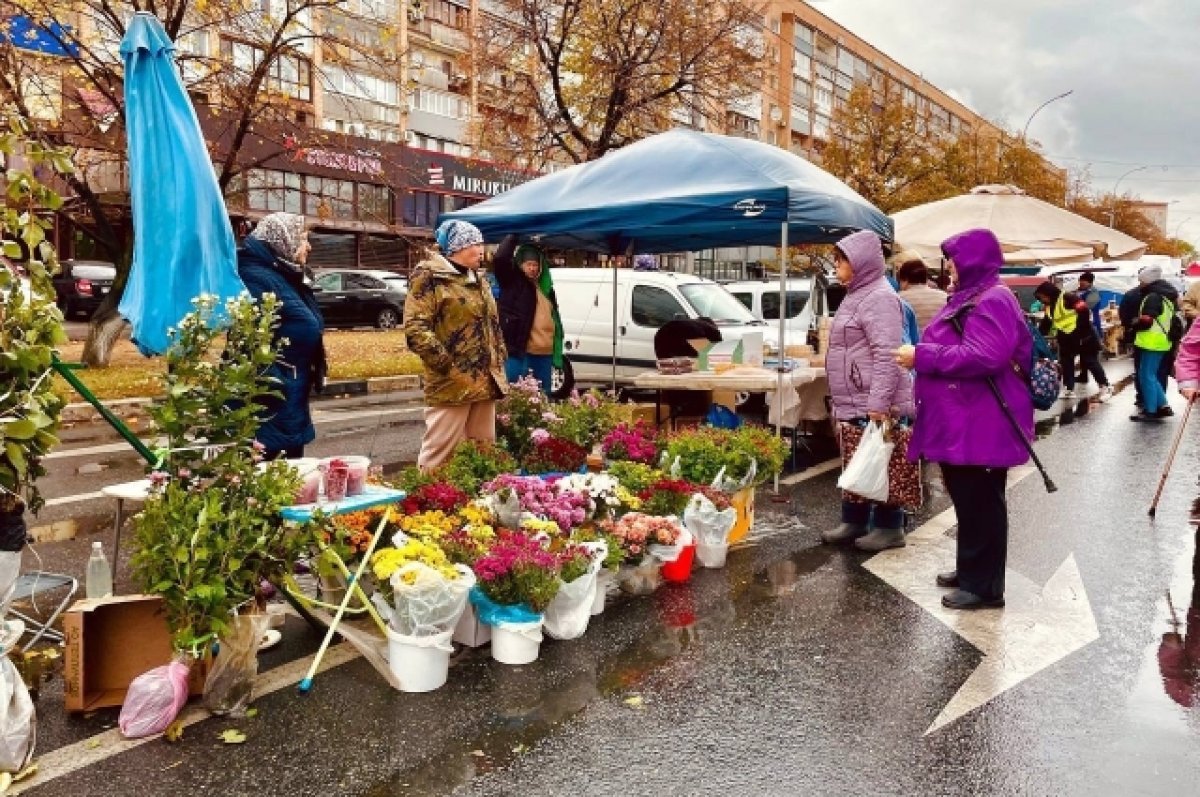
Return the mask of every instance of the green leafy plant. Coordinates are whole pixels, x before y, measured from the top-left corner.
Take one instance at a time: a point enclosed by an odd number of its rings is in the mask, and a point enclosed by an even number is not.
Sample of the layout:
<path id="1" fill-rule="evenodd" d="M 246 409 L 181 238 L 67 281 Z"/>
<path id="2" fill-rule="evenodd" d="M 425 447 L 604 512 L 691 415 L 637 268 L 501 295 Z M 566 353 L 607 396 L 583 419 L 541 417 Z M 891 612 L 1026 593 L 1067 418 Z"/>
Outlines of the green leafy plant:
<path id="1" fill-rule="evenodd" d="M 672 465 L 678 457 L 680 468 L 679 477 L 701 485 L 710 485 L 724 468 L 724 479 L 741 480 L 748 474 L 752 462 L 758 463 L 753 485 L 762 484 L 781 470 L 786 457 L 786 445 L 765 428 L 747 425 L 735 430 L 717 429 L 710 427 L 698 427 L 677 432 L 668 439 L 667 458 Z"/>
<path id="2" fill-rule="evenodd" d="M 554 436 L 569 440 L 589 452 L 618 424 L 618 405 L 605 397 L 596 389 L 583 394 L 573 393 L 569 399 L 553 406 L 558 419 L 545 426 Z"/>
<path id="3" fill-rule="evenodd" d="M 267 368 L 275 361 L 276 348 L 272 340 L 277 305 L 271 296 L 260 305 L 245 297 L 227 303 L 220 314 L 212 297 L 204 297 L 172 333 L 163 402 L 151 411 L 170 444 L 164 468 L 151 474 L 153 489 L 140 514 L 135 517 L 135 551 L 132 562 L 135 579 L 143 591 L 162 596 L 176 649 L 196 655 L 210 641 L 226 632 L 236 611 L 258 598 L 263 581 L 278 582 L 314 540 L 312 529 L 283 523 L 280 510 L 293 503 L 301 483 L 297 472 L 282 461 L 261 463 L 261 446 L 252 440 L 261 406 L 257 400 L 273 390 Z"/>
<path id="4" fill-rule="evenodd" d="M 517 463 L 507 451 L 493 444 L 467 439 L 458 445 L 448 461 L 437 472 L 438 480 L 448 483 L 470 495 L 476 494 L 481 484 L 491 480 L 500 474 L 516 472 Z"/>
<path id="5" fill-rule="evenodd" d="M 646 489 L 655 482 L 664 477 L 662 472 L 649 465 L 631 461 L 617 461 L 609 464 L 607 468 L 608 473 L 630 492 L 636 495 Z"/>
<path id="6" fill-rule="evenodd" d="M 41 461 L 58 442 L 59 419 L 66 402 L 54 392 L 51 371 L 55 347 L 67 342 L 60 311 L 55 306 L 51 275 L 59 269 L 54 248 L 45 237 L 53 222 L 41 213 L 58 209 L 63 203 L 56 193 L 37 180 L 31 171 L 7 168 L 2 171 L 6 187 L 5 201 L 0 210 L 0 234 L 5 258 L 19 260 L 29 279 L 28 296 L 13 273 L 0 263 L 0 512 L 18 512 L 26 506 L 35 514 L 44 504 L 35 482 L 46 473 Z M 19 152 L 31 167 L 61 173 L 71 170 L 70 158 L 62 151 L 45 148 L 27 139 L 15 121 L 0 138 L 0 156 L 5 161 Z"/>

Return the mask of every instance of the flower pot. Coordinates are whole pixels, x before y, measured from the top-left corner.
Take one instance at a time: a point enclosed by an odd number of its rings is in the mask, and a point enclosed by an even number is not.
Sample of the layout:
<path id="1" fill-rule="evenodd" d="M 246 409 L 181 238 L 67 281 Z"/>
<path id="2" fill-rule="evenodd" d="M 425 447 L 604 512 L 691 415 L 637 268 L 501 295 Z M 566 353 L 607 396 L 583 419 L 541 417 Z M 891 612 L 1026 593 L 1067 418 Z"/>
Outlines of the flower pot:
<path id="1" fill-rule="evenodd" d="M 696 556 L 702 566 L 706 568 L 715 569 L 721 568 L 725 566 L 728 550 L 728 544 L 723 543 L 712 545 L 698 544 L 696 551 Z"/>
<path id="2" fill-rule="evenodd" d="M 596 593 L 591 608 L 591 615 L 596 616 L 602 614 L 605 608 L 608 588 L 614 577 L 611 571 L 606 569 L 601 569 L 597 575 Z"/>
<path id="3" fill-rule="evenodd" d="M 754 518 L 755 488 L 751 486 L 737 491 L 730 496 L 731 503 L 737 511 L 737 518 L 728 536 L 729 543 L 739 542 L 748 536 L 752 528 Z"/>
<path id="4" fill-rule="evenodd" d="M 525 623 L 500 623 L 492 628 L 492 639 L 491 650 L 493 659 L 501 663 L 513 665 L 529 664 L 537 659 L 542 641 L 542 620 Z"/>
<path id="5" fill-rule="evenodd" d="M 622 565 L 618 577 L 620 589 L 627 594 L 642 595 L 653 593 L 661 583 L 660 563 L 652 556 L 646 555 L 641 562 L 635 565 Z"/>
<path id="6" fill-rule="evenodd" d="M 450 641 L 453 631 L 447 631 L 426 637 L 414 637 L 398 634 L 389 627 L 385 629 L 388 640 L 388 657 L 390 670 L 395 675 L 401 691 L 413 693 L 433 691 L 444 685 L 448 676 L 449 658 L 454 649 Z"/>
<path id="7" fill-rule="evenodd" d="M 586 631 L 597 591 L 597 574 L 589 572 L 569 583 L 562 583 L 557 593 L 546 609 L 543 623 L 546 632 L 552 639 L 569 640 L 580 638 Z"/>
<path id="8" fill-rule="evenodd" d="M 671 562 L 662 563 L 661 570 L 662 579 L 669 582 L 680 583 L 690 580 L 694 557 L 696 550 L 696 543 L 684 546 L 677 559 Z"/>

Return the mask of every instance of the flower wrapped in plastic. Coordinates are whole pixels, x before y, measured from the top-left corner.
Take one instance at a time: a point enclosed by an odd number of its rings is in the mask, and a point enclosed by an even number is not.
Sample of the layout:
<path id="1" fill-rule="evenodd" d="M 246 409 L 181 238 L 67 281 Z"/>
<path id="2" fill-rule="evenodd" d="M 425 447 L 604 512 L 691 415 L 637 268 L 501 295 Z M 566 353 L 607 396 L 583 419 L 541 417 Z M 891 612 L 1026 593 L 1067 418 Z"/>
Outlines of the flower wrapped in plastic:
<path id="1" fill-rule="evenodd" d="M 555 481 L 555 489 L 560 493 L 575 493 L 587 499 L 591 517 L 598 520 L 611 518 L 625 512 L 639 509 L 642 501 L 627 489 L 612 475 L 588 473 L 589 474 L 572 474 Z"/>
<path id="2" fill-rule="evenodd" d="M 453 630 L 465 608 L 468 595 L 475 582 L 474 574 L 468 566 L 451 564 L 442 548 L 432 542 L 398 534 L 394 540 L 396 547 L 378 551 L 372 559 L 372 566 L 375 577 L 390 592 L 389 623 L 398 634 L 410 637 L 426 637 Z"/>

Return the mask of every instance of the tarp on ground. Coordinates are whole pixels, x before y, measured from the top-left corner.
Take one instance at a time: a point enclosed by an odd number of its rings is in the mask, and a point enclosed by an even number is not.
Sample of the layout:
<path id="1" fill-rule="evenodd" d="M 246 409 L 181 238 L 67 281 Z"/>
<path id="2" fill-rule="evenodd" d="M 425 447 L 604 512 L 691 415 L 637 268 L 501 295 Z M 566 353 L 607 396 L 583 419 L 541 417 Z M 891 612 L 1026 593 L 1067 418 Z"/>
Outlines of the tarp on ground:
<path id="1" fill-rule="evenodd" d="M 125 65 L 124 88 L 134 243 L 133 263 L 118 310 L 132 325 L 132 338 L 144 355 L 163 354 L 169 345 L 167 331 L 192 310 L 192 300 L 201 294 L 213 294 L 222 302 L 245 291 L 236 269 L 236 245 L 230 221 L 197 118 L 174 61 L 174 46 L 158 19 L 143 11 L 132 18 L 120 47 Z"/>
<path id="2" fill-rule="evenodd" d="M 477 225 L 490 242 L 512 232 L 552 247 L 610 253 L 625 252 L 631 242 L 638 253 L 681 252 L 736 245 L 779 245 L 783 222 L 788 222 L 788 243 L 832 243 L 852 232 L 867 228 L 889 242 L 893 237 L 892 221 L 841 181 L 794 153 L 756 141 L 677 128 L 645 139 L 592 161 L 546 175 L 472 207 L 442 215 L 441 219 L 462 219 Z"/>

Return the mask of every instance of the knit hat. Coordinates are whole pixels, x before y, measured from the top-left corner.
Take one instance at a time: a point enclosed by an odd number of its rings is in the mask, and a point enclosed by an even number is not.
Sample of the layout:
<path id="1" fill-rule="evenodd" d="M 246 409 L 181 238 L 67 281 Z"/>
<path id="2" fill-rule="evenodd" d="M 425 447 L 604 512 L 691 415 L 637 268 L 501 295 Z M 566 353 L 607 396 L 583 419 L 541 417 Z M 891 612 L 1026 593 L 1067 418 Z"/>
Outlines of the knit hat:
<path id="1" fill-rule="evenodd" d="M 1138 282 L 1144 284 L 1149 284 L 1162 279 L 1163 273 L 1162 267 L 1158 265 L 1148 265 L 1139 270 L 1138 275 Z"/>
<path id="2" fill-rule="evenodd" d="M 281 258 L 290 261 L 294 258 L 303 240 L 305 229 L 305 220 L 303 216 L 285 212 L 276 212 L 262 218 L 249 236 L 264 242 Z"/>
<path id="3" fill-rule="evenodd" d="M 1081 274 L 1078 279 L 1081 282 L 1085 281 L 1093 285 L 1095 281 L 1095 273 L 1088 271 Z"/>
<path id="4" fill-rule="evenodd" d="M 442 254 L 449 256 L 471 246 L 483 244 L 484 240 L 481 231 L 474 225 L 468 222 L 457 220 L 449 220 L 442 223 L 438 228 L 435 234 L 435 239 Z"/>

